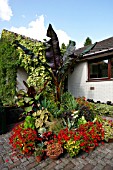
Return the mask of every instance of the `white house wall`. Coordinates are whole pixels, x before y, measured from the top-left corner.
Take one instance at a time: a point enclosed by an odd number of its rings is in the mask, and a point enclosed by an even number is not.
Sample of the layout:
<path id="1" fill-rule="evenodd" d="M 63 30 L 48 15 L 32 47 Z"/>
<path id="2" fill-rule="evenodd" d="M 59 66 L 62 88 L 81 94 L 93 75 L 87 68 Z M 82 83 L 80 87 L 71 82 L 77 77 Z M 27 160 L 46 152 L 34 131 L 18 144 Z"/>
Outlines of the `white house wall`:
<path id="1" fill-rule="evenodd" d="M 17 87 L 16 85 L 17 91 L 22 90 L 26 91 L 26 88 L 23 82 L 23 81 L 27 81 L 28 75 L 24 68 L 18 68 L 17 71 Z"/>
<path id="2" fill-rule="evenodd" d="M 69 74 L 68 79 L 68 91 L 72 93 L 75 97 L 80 97 L 84 96 L 88 99 L 93 99 L 95 101 L 99 101 L 103 102 L 112 101 L 113 103 L 113 81 L 107 81 L 91 82 L 87 82 L 88 76 L 88 71 L 87 62 L 84 62 L 77 65 L 76 66 L 73 73 Z"/>

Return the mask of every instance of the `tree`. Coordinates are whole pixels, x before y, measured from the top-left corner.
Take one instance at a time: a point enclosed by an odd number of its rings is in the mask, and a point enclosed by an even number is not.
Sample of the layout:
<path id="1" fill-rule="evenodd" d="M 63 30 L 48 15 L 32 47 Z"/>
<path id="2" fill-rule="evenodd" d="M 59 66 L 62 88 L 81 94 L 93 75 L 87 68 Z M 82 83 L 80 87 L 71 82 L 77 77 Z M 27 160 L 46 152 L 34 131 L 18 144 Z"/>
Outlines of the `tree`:
<path id="1" fill-rule="evenodd" d="M 84 46 L 91 45 L 92 43 L 92 41 L 88 36 L 85 41 Z"/>

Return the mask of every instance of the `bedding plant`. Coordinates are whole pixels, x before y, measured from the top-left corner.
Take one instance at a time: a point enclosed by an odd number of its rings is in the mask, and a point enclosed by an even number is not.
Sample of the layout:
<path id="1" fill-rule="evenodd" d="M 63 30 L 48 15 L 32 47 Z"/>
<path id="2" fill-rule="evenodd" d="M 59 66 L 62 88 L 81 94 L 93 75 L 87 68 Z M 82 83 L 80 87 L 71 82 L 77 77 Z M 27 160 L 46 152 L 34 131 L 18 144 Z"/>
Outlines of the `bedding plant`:
<path id="1" fill-rule="evenodd" d="M 8 142 L 12 145 L 13 149 L 23 154 L 31 155 L 34 151 L 35 150 L 35 146 L 37 139 L 37 134 L 36 130 L 34 130 L 30 128 L 24 128 L 24 124 L 23 123 L 19 123 L 21 124 L 16 125 L 13 129 L 11 133 L 11 135 L 9 139 L 10 142 Z"/>
<path id="2" fill-rule="evenodd" d="M 35 157 L 38 156 L 43 156 L 44 154 L 44 148 L 40 146 L 36 148 L 35 147 L 35 152 L 34 153 Z"/>
<path id="3" fill-rule="evenodd" d="M 90 146 L 94 145 L 95 147 L 98 146 L 98 142 L 102 141 L 104 137 L 104 131 L 102 123 L 96 121 L 94 122 L 88 122 L 84 124 L 82 124 L 76 129 L 67 129 L 69 128 L 61 129 L 58 134 L 59 135 L 54 134 L 54 132 L 50 131 L 43 133 L 40 137 L 38 133 L 38 136 L 36 130 L 29 128 L 25 128 L 24 126 L 24 122 L 19 124 L 12 130 L 10 138 L 10 143 L 14 149 L 19 151 L 23 154 L 27 154 L 28 155 L 33 154 L 36 150 L 37 146 L 43 144 L 43 149 L 47 151 L 46 154 L 49 155 L 51 151 L 51 155 L 54 151 L 54 154 L 60 151 L 60 154 L 63 153 L 63 148 L 68 152 L 71 157 L 73 157 L 77 155 L 80 151 L 81 150 L 86 152 L 90 152 L 89 151 Z"/>
<path id="4" fill-rule="evenodd" d="M 66 128 L 61 130 L 60 131 L 58 135 L 58 139 L 59 143 L 61 143 L 64 148 L 69 154 L 72 158 L 73 157 L 77 155 L 79 153 L 80 149 L 80 137 L 77 135 L 76 131 L 68 130 L 70 129 Z"/>
<path id="5" fill-rule="evenodd" d="M 51 156 L 49 157 L 54 156 L 55 156 L 59 157 L 62 152 L 63 154 L 63 150 L 62 145 L 57 142 L 53 140 L 51 143 L 47 143 L 47 147 L 46 152 L 47 156 Z"/>
<path id="6" fill-rule="evenodd" d="M 113 121 L 111 120 L 103 119 L 102 121 L 102 125 L 104 130 L 104 134 L 105 134 L 103 139 L 107 142 L 109 142 L 110 138 L 111 139 L 113 140 Z"/>
<path id="7" fill-rule="evenodd" d="M 94 147 L 98 146 L 98 142 L 102 141 L 102 140 L 104 137 L 104 130 L 101 123 L 100 123 L 96 121 L 97 122 L 88 122 L 85 124 L 80 125 L 78 129 L 77 130 L 80 136 L 81 143 L 80 144 L 81 149 L 87 152 L 89 151 L 90 146 L 96 146 Z"/>
<path id="8" fill-rule="evenodd" d="M 61 144 L 59 143 L 57 135 L 56 136 L 53 132 L 49 131 L 44 133 L 43 132 L 42 137 L 45 147 L 46 155 L 50 157 L 52 156 L 55 157 L 53 156 L 58 157 L 62 152 L 63 154 L 63 149 Z"/>
<path id="9" fill-rule="evenodd" d="M 88 122 L 86 123 L 81 125 L 75 130 L 69 130 L 68 128 L 64 129 L 61 130 L 58 135 L 58 140 L 63 146 L 69 154 L 72 157 L 76 156 L 79 152 L 81 150 L 88 152 L 89 152 L 89 150 L 90 146 L 94 145 L 95 147 L 98 146 L 98 142 L 100 142 L 104 137 L 104 131 L 101 123 L 97 122 Z"/>
<path id="10" fill-rule="evenodd" d="M 77 118 L 81 118 L 83 115 L 85 119 L 87 121 L 93 121 L 95 117 L 96 113 L 96 108 L 95 104 L 87 101 L 85 97 L 78 97 L 80 98 L 76 98 L 76 101 L 78 105 L 78 108 L 77 108 L 79 111 L 79 117 Z"/>
<path id="11" fill-rule="evenodd" d="M 79 139 L 75 140 L 76 135 L 75 137 L 74 135 L 74 138 L 69 139 L 64 146 L 64 149 L 66 149 L 70 156 L 73 157 L 77 155 L 79 153 L 80 149 L 80 140 Z"/>

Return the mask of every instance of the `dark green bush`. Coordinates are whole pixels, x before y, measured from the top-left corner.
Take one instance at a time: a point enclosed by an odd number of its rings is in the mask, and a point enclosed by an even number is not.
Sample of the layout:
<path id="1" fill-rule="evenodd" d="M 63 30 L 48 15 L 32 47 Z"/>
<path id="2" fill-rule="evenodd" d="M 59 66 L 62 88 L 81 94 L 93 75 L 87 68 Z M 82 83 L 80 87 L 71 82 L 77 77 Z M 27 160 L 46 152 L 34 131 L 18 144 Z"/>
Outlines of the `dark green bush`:
<path id="1" fill-rule="evenodd" d="M 84 106 L 84 105 L 80 107 L 79 112 L 79 117 L 80 119 L 83 115 L 85 119 L 87 121 L 93 121 L 94 119 L 94 115 L 92 111 L 86 106 Z"/>

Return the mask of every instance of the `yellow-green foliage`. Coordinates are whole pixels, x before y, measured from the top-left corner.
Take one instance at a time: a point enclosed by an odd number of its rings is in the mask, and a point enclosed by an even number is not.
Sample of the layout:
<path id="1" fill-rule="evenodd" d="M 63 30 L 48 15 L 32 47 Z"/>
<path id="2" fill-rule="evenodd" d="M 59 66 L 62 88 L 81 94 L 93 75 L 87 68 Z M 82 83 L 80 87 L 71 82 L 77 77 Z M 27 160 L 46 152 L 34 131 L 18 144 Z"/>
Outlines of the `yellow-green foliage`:
<path id="1" fill-rule="evenodd" d="M 33 113 L 33 115 L 35 119 L 35 126 L 37 129 L 45 126 L 47 122 L 52 121 L 53 117 L 51 113 L 46 109 L 41 109 L 43 110 L 38 110 L 38 111 Z"/>
<path id="2" fill-rule="evenodd" d="M 74 141 L 73 139 L 69 139 L 71 140 L 68 140 L 64 146 L 64 147 L 67 151 L 71 157 L 73 157 L 77 155 L 79 153 L 80 149 L 80 141 Z"/>

